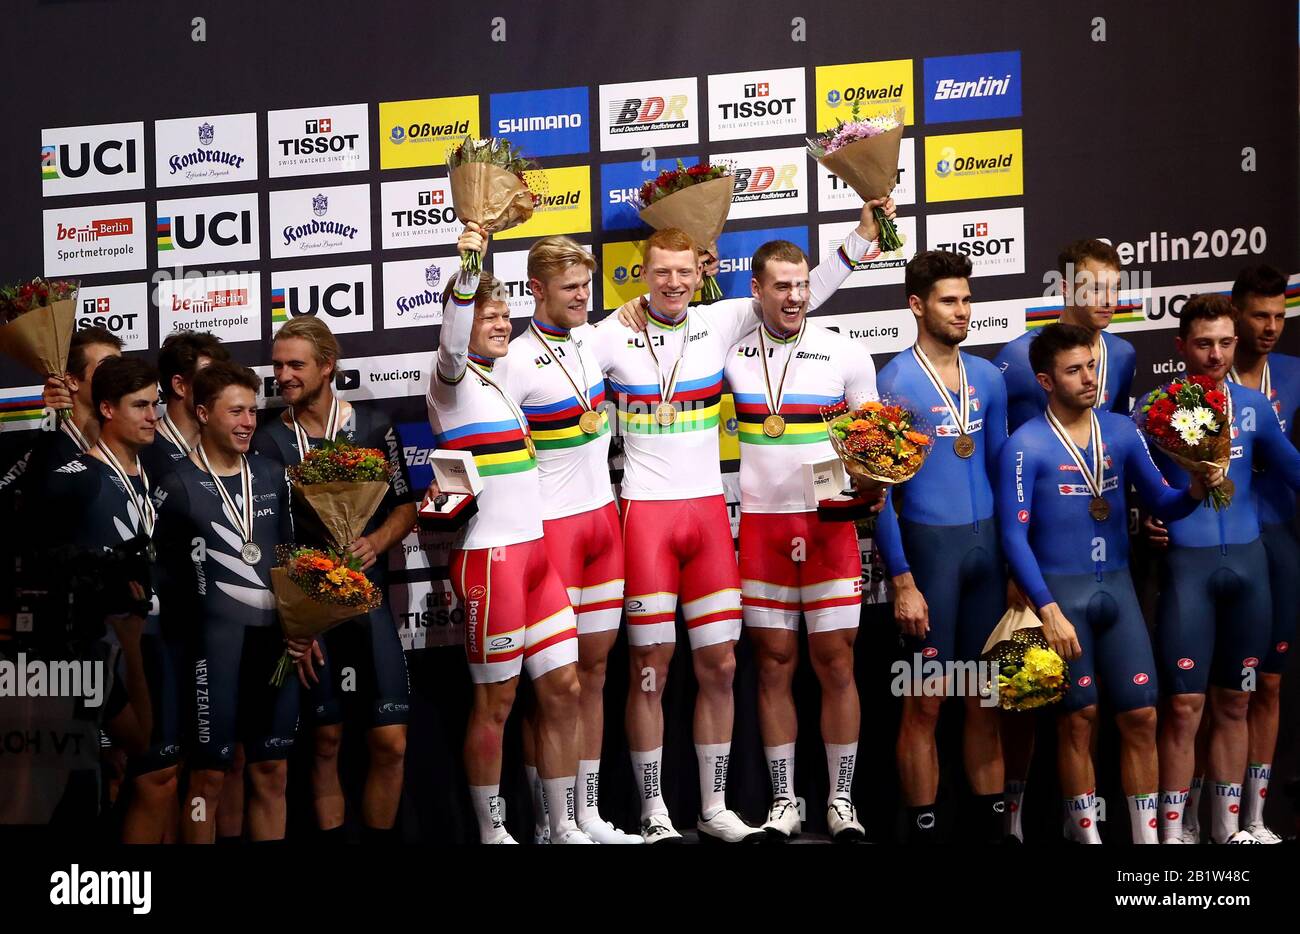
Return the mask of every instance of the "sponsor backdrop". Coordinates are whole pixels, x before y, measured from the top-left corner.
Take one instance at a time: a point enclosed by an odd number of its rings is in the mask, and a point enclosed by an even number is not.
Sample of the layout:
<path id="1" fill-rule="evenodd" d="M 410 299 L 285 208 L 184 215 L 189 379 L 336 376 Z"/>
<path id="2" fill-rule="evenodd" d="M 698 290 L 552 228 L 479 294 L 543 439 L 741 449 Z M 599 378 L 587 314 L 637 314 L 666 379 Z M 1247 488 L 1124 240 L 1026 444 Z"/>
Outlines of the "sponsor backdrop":
<path id="1" fill-rule="evenodd" d="M 23 0 L 8 12 L 14 34 L 60 36 L 60 66 L 42 71 L 39 94 L 9 94 L 0 106 L 10 143 L 0 155 L 8 220 L 0 233 L 0 277 L 40 275 L 82 278 L 79 326 L 101 324 L 121 336 L 128 351 L 147 353 L 178 329 L 212 329 L 264 377 L 267 406 L 279 404 L 267 365 L 270 334 L 293 315 L 322 315 L 342 338 L 346 359 L 337 384 L 347 397 L 388 407 L 398 422 L 415 484 L 427 482 L 431 440 L 422 399 L 442 313 L 436 297 L 455 270 L 456 219 L 445 169 L 446 149 L 466 135 L 506 135 L 539 162 L 544 201 L 531 221 L 496 238 L 491 263 L 507 284 L 518 329 L 531 311 L 523 260 L 534 237 L 570 233 L 601 261 L 593 293 L 593 320 L 639 292 L 641 226 L 633 202 L 639 184 L 678 161 L 725 160 L 736 167 L 732 216 L 720 241 L 721 285 L 729 296 L 749 294 L 749 255 L 766 239 L 789 238 L 822 260 L 852 228 L 861 200 L 804 155 L 804 137 L 852 114 L 902 110 L 907 125 L 896 192 L 905 257 L 870 252 L 819 315 L 884 363 L 915 338 L 902 287 L 904 261 L 922 246 L 970 255 L 976 308 L 969 348 L 990 357 L 1005 340 L 1056 318 L 1055 258 L 1062 244 L 1087 235 L 1111 240 L 1126 263 L 1125 308 L 1115 324 L 1138 348 L 1138 389 L 1177 369 L 1172 332 L 1189 294 L 1226 290 L 1239 267 L 1260 260 L 1297 271 L 1295 4 L 1284 0 L 1216 10 L 1213 30 L 1191 24 L 1177 3 L 1092 3 L 1090 12 L 1048 16 L 1031 0 L 1007 0 L 990 16 L 944 2 L 874 12 L 840 1 L 811 11 L 715 2 L 706 24 L 684 31 L 687 4 L 549 4 L 500 3 L 489 12 L 442 11 L 408 0 L 368 5 L 322 0 L 307 15 L 271 4 L 231 0 L 199 22 L 179 4 L 166 13 L 124 2 L 46 4 Z M 435 692 L 420 676 L 465 678 L 460 653 L 418 650 L 460 643 L 460 614 L 445 580 L 447 541 L 414 534 L 387 558 L 395 572 L 389 596 L 412 661 L 415 690 Z M 51 428 L 32 375 L 0 360 L 0 410 L 4 432 Z M 862 637 L 864 697 L 891 705 L 878 686 L 893 648 L 886 608 L 871 609 Z M 887 791 L 893 717 L 866 716 L 888 722 L 864 765 Z M 688 814 L 694 792 L 686 757 L 668 775 L 675 808 Z M 819 774 L 815 717 L 806 709 L 801 788 Z M 758 765 L 755 725 L 743 715 L 737 736 L 737 771 Z M 734 417 L 721 429 L 729 499 L 736 500 Z M 610 807 L 627 806 L 623 760 L 607 757 Z M 882 572 L 864 538 L 869 600 L 883 602 Z M 762 809 L 762 780 L 736 776 L 745 809 Z M 440 705 L 439 729 L 460 730 L 464 697 Z M 678 715 L 668 743 L 689 752 L 688 725 Z M 1223 49 L 1250 50 L 1251 69 L 1231 68 Z M 752 669 L 741 664 L 740 696 L 752 696 Z M 799 689 L 816 712 L 805 670 Z M 453 742 L 437 754 L 451 770 Z M 669 704 L 684 703 L 681 675 Z"/>

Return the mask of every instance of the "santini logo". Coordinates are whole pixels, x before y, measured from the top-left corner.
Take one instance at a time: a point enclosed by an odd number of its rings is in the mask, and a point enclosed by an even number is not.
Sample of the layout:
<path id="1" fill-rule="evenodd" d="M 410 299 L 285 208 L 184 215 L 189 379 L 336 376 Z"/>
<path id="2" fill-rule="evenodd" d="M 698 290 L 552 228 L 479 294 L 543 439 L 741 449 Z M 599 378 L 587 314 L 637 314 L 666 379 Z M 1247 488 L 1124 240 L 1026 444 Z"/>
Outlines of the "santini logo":
<path id="1" fill-rule="evenodd" d="M 50 904 L 55 905 L 87 906 L 112 905 L 130 905 L 134 914 L 141 915 L 151 913 L 152 871 L 82 871 L 75 862 L 68 871 L 58 871 L 51 874 Z"/>

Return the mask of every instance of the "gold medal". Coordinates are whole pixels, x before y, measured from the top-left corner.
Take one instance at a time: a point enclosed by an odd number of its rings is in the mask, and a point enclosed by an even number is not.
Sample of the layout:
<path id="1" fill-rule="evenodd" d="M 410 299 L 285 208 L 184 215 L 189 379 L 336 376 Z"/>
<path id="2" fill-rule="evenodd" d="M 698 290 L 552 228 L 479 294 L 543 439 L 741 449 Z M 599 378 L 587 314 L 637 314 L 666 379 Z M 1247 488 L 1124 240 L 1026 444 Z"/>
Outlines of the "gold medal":
<path id="1" fill-rule="evenodd" d="M 600 413 L 589 410 L 582 413 L 579 420 L 579 424 L 580 430 L 586 434 L 594 434 L 598 432 L 601 426 L 601 418 Z"/>
<path id="2" fill-rule="evenodd" d="M 954 452 L 960 457 L 965 459 L 970 457 L 974 454 L 976 446 L 972 437 L 968 434 L 962 433 L 958 437 L 954 443 Z"/>
<path id="3" fill-rule="evenodd" d="M 1108 501 L 1100 496 L 1094 496 L 1090 501 L 1088 509 L 1089 513 L 1093 519 L 1099 522 L 1105 522 L 1110 516 L 1110 507 Z"/>
<path id="4" fill-rule="evenodd" d="M 525 445 L 530 457 L 536 459 L 536 446 L 530 435 L 525 435 Z"/>
<path id="5" fill-rule="evenodd" d="M 772 414 L 765 418 L 762 424 L 762 428 L 764 433 L 767 437 L 775 439 L 780 437 L 785 433 L 786 425 L 784 418 L 777 414 Z"/>
<path id="6" fill-rule="evenodd" d="M 667 402 L 661 402 L 656 409 L 656 420 L 661 427 L 669 427 L 675 423 L 677 415 L 677 411 L 671 403 Z"/>

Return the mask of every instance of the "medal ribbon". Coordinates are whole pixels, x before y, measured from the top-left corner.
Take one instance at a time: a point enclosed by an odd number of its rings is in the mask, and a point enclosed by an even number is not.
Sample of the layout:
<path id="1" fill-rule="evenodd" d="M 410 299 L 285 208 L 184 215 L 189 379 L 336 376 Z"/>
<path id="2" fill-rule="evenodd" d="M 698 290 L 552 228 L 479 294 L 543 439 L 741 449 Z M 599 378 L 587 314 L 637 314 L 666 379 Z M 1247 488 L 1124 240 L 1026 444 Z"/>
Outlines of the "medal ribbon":
<path id="1" fill-rule="evenodd" d="M 958 353 L 958 364 L 960 411 L 953 404 L 950 393 L 935 368 L 919 345 L 915 344 L 912 348 L 914 357 L 944 403 L 962 435 L 969 435 L 969 393 L 965 367 L 959 351 Z"/>
<path id="2" fill-rule="evenodd" d="M 170 418 L 169 413 L 165 412 L 157 424 L 158 430 L 181 451 L 187 455 L 191 452 L 191 448 L 176 425 Z"/>
<path id="3" fill-rule="evenodd" d="M 688 310 L 685 322 L 685 329 L 680 353 L 668 380 L 665 384 L 662 368 L 653 347 L 653 341 L 650 333 L 646 331 L 646 344 L 655 364 L 659 381 L 661 402 L 670 403 L 674 394 L 680 369 L 686 355 L 689 346 L 690 326 L 690 316 Z"/>
<path id="4" fill-rule="evenodd" d="M 557 364 L 575 391 L 578 400 L 584 411 L 593 411 L 589 400 L 587 388 L 589 384 L 584 362 L 580 351 L 577 352 L 578 359 L 585 387 L 580 389 L 561 360 L 550 352 L 547 339 L 534 322 L 530 321 L 530 329 L 537 338 L 548 358 Z M 568 343 L 576 349 L 574 342 L 569 338 Z"/>
<path id="5" fill-rule="evenodd" d="M 1047 420 L 1053 432 L 1080 471 L 1094 498 L 1103 498 L 1105 471 L 1100 426 L 1094 410 L 1089 409 L 1090 423 L 1090 443 L 1092 447 L 1092 463 L 1090 468 L 1083 455 L 1049 406 L 1046 412 Z"/>
<path id="6" fill-rule="evenodd" d="M 252 542 L 253 532 L 253 499 L 251 485 L 251 472 L 246 455 L 240 455 L 240 476 L 244 507 L 242 512 L 238 507 L 213 469 L 208 459 L 201 443 L 195 448 L 204 467 L 211 476 L 217 491 L 245 544 Z"/>
<path id="7" fill-rule="evenodd" d="M 333 442 L 336 438 L 340 425 L 341 408 L 339 399 L 337 395 L 333 395 L 327 420 L 325 436 L 326 440 Z M 289 410 L 293 427 L 298 443 L 300 462 L 311 449 L 310 438 L 298 423 L 291 406 Z"/>
<path id="8" fill-rule="evenodd" d="M 765 395 L 770 412 L 775 415 L 779 413 L 783 397 L 783 390 L 790 364 L 806 330 L 806 319 L 801 324 L 799 331 L 793 343 L 788 346 L 788 355 L 782 370 L 776 393 L 773 396 L 769 371 L 767 363 L 767 351 L 764 338 L 765 325 L 758 329 L 758 334 L 761 362 L 763 366 L 765 381 Z"/>
<path id="9" fill-rule="evenodd" d="M 101 441 L 95 446 L 101 458 L 110 468 L 122 483 L 130 500 L 136 508 L 146 536 L 152 538 L 156 516 L 154 507 L 149 495 L 149 480 L 137 454 L 136 461 L 136 468 L 145 491 L 143 496 L 137 495 L 128 475 L 107 445 Z M 71 425 L 69 421 L 64 425 Z"/>
<path id="10" fill-rule="evenodd" d="M 512 415 L 517 421 L 526 440 L 531 442 L 531 434 L 526 417 L 522 411 L 502 388 L 489 377 L 483 369 L 471 360 L 467 360 L 467 367 L 473 371 L 499 394 L 510 410 Z"/>

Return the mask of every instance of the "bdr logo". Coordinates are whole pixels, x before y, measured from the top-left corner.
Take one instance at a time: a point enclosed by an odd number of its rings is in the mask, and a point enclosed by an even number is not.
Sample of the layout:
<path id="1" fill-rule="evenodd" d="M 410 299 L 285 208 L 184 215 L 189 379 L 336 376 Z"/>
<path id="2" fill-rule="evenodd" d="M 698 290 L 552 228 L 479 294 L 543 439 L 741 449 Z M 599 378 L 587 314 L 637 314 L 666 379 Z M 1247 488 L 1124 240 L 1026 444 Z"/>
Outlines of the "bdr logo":
<path id="1" fill-rule="evenodd" d="M 144 184 L 143 161 L 143 122 L 46 129 L 42 131 L 41 148 L 41 172 L 43 196 L 54 196 L 101 191 L 140 189 Z"/>
<path id="2" fill-rule="evenodd" d="M 734 183 L 730 216 L 736 219 L 786 214 L 803 214 L 807 211 L 806 154 L 802 149 L 790 149 L 717 154 L 711 156 L 712 163 L 731 163 Z"/>
<path id="3" fill-rule="evenodd" d="M 246 194 L 200 199 L 191 199 L 159 202 L 156 232 L 156 244 L 160 265 L 196 265 L 214 262 L 235 262 L 259 259 L 257 194 Z"/>
<path id="4" fill-rule="evenodd" d="M 272 274 L 271 290 L 272 327 L 276 327 L 292 318 L 308 315 L 324 317 L 335 334 L 373 331 L 373 315 L 369 304 L 371 289 L 371 268 L 367 264 L 346 267 L 278 272 Z"/>
<path id="5" fill-rule="evenodd" d="M 602 151 L 657 145 L 686 145 L 698 142 L 696 118 L 697 79 L 691 77 L 648 82 L 638 82 L 601 86 L 600 93 Z"/>

